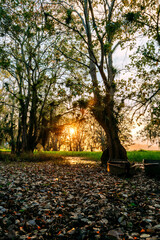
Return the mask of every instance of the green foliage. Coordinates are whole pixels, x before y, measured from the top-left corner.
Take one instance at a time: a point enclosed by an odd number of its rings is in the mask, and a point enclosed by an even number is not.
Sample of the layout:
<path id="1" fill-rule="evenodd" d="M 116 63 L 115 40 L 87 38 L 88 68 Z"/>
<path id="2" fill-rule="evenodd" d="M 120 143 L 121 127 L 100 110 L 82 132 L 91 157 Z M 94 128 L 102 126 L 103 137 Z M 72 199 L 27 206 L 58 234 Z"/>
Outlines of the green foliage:
<path id="1" fill-rule="evenodd" d="M 5 52 L 1 51 L 0 54 L 1 52 L 0 63 L 0 67 L 2 67 L 2 69 L 8 69 L 8 68 L 10 65 L 10 61 L 6 54 L 2 54 Z"/>
<path id="2" fill-rule="evenodd" d="M 20 25 L 13 25 L 12 27 L 12 31 L 13 31 L 17 34 L 18 34 L 23 31 Z"/>
<path id="3" fill-rule="evenodd" d="M 146 140 L 146 139 L 151 141 L 151 143 L 155 143 L 159 145 L 160 147 L 160 102 L 157 102 L 153 104 L 153 100 L 152 102 L 151 109 L 151 114 L 148 119 L 147 119 L 144 127 L 140 133 L 142 137 Z"/>
<path id="4" fill-rule="evenodd" d="M 128 12 L 128 13 L 124 15 L 127 21 L 133 23 L 131 22 L 135 22 L 139 19 L 140 15 L 140 12 Z"/>
<path id="5" fill-rule="evenodd" d="M 66 94 L 66 88 L 61 84 L 64 68 L 65 70 L 65 62 L 60 53 L 55 49 L 56 45 L 61 38 L 60 34 L 54 35 L 54 22 L 49 18 L 49 14 L 45 14 L 45 19 L 42 11 L 38 11 L 41 7 L 39 2 L 32 1 L 22 1 L 20 2 L 15 0 L 11 1 L 7 0 L 0 3 L 2 29 L 3 35 L 0 36 L 2 45 L 0 49 L 0 67 L 4 69 L 8 74 L 3 79 L 4 90 L 6 94 L 6 98 L 4 97 L 10 113 L 12 112 L 12 105 L 14 109 L 14 113 L 12 125 L 12 130 L 14 126 L 14 136 L 17 137 L 17 146 L 28 151 L 28 148 L 34 148 L 38 140 L 45 142 L 49 134 L 49 132 L 51 119 L 56 119 L 51 115 L 54 115 L 53 111 L 47 107 L 53 102 L 56 97 L 58 102 L 64 98 L 67 99 Z M 71 87 L 77 97 L 77 91 L 80 95 L 80 86 L 77 85 L 74 90 L 74 83 Z M 44 129 L 44 127 L 44 113 L 48 121 Z M 65 76 L 69 73 L 70 66 L 68 66 Z M 43 135 L 45 139 L 39 139 Z M 24 141 L 27 146 L 24 147 Z M 22 150 L 17 147 L 18 151 Z M 24 134 L 26 139 L 23 139 Z M 43 134 L 41 133 L 43 129 Z"/>
<path id="6" fill-rule="evenodd" d="M 7 13 L 8 12 L 4 10 L 2 6 L 0 6 L 0 19 L 2 24 L 4 24 L 4 29 L 7 33 L 7 31 L 9 28 L 9 27 L 12 23 L 12 17 Z M 3 2 L 2 3 L 3 5 Z"/>
<path id="7" fill-rule="evenodd" d="M 11 138 L 10 140 L 11 130 L 11 122 L 10 115 L 7 111 L 6 113 L 7 110 L 5 110 L 2 108 L 0 112 L 1 116 L 0 123 L 0 144 L 6 141 L 8 141 L 10 144 Z M 13 127 L 15 127 L 14 124 Z"/>
<path id="8" fill-rule="evenodd" d="M 66 82 L 66 87 L 72 87 L 74 85 L 71 79 L 67 79 Z"/>
<path id="9" fill-rule="evenodd" d="M 23 14 L 24 18 L 28 21 L 29 19 L 30 21 L 32 17 L 32 13 L 30 11 L 27 11 L 23 12 Z"/>
<path id="10" fill-rule="evenodd" d="M 54 22 L 48 19 L 45 21 L 44 31 L 45 30 L 47 30 L 50 36 L 52 35 L 55 29 L 54 26 Z"/>
<path id="11" fill-rule="evenodd" d="M 81 99 L 77 101 L 79 105 L 79 109 L 80 108 L 86 109 L 88 106 L 88 100 L 82 99 Z"/>
<path id="12" fill-rule="evenodd" d="M 158 47 L 154 40 L 150 40 L 144 46 L 140 46 L 137 50 L 137 52 L 133 55 L 132 56 L 132 62 L 131 66 L 135 68 L 137 73 L 135 77 L 140 80 L 138 84 L 138 88 L 135 93 L 135 95 L 140 103 L 138 108 L 143 107 L 145 110 L 146 106 L 149 111 L 145 113 L 145 118 L 143 124 L 146 123 L 142 132 L 142 136 L 145 137 L 145 136 L 152 141 L 159 141 L 160 131 L 159 119 L 160 117 L 160 107 L 159 109 L 160 101 L 159 93 L 160 91 L 160 85 L 159 81 L 160 75 L 160 64 L 159 45 Z M 137 82 L 136 79 L 135 82 Z M 134 90 L 131 91 L 134 92 Z"/>
<path id="13" fill-rule="evenodd" d="M 105 55 L 109 53 L 111 50 L 112 45 L 111 44 L 107 42 L 107 43 L 104 44 L 104 51 Z"/>
<path id="14" fill-rule="evenodd" d="M 106 32 L 108 36 L 108 37 L 112 39 L 115 34 L 116 32 L 117 34 L 117 32 L 120 28 L 122 24 L 121 21 L 115 21 L 117 22 L 112 21 L 108 21 L 107 23 L 106 21 Z M 109 44 L 108 49 L 110 46 Z"/>
<path id="15" fill-rule="evenodd" d="M 72 10 L 71 9 L 67 9 L 66 12 L 66 16 L 67 14 L 66 19 L 66 24 L 70 24 L 72 20 Z"/>

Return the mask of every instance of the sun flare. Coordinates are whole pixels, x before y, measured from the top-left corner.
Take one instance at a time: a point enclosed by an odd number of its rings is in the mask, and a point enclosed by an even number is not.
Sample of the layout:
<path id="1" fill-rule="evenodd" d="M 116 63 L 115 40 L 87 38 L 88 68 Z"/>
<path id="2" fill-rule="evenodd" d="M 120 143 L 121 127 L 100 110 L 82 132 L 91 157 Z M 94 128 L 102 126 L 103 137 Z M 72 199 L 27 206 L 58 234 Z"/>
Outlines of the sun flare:
<path id="1" fill-rule="evenodd" d="M 74 128 L 70 128 L 69 130 L 71 135 L 75 133 L 75 129 Z"/>

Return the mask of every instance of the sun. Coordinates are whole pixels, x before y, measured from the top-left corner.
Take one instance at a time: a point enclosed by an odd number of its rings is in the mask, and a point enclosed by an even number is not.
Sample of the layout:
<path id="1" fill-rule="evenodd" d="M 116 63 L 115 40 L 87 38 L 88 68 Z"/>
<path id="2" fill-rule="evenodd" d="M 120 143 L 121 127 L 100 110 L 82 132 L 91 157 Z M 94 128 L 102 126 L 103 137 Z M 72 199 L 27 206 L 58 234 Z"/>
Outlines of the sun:
<path id="1" fill-rule="evenodd" d="M 74 128 L 70 128 L 69 130 L 71 135 L 75 133 L 75 129 Z"/>

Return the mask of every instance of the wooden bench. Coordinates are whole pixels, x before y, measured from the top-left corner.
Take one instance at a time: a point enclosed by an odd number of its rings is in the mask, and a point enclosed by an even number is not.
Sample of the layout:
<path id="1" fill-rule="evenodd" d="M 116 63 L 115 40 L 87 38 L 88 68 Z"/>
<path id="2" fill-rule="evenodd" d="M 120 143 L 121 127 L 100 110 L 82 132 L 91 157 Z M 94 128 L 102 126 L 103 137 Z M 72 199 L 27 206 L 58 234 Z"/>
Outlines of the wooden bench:
<path id="1" fill-rule="evenodd" d="M 130 163 L 127 161 L 119 160 L 115 159 L 117 160 L 114 160 L 107 162 L 107 171 L 115 175 L 122 175 L 129 174 L 130 168 Z"/>
<path id="2" fill-rule="evenodd" d="M 143 160 L 143 161 L 145 172 L 147 175 L 154 176 L 160 176 L 160 160 L 146 159 Z"/>

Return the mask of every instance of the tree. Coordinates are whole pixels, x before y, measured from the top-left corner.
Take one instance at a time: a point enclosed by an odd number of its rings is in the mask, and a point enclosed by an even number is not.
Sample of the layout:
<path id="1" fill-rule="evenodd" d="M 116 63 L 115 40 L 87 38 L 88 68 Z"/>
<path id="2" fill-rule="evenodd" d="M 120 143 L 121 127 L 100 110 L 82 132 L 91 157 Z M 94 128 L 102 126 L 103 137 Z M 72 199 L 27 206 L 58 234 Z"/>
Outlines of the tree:
<path id="1" fill-rule="evenodd" d="M 157 139 L 159 142 L 160 128 L 159 121 L 160 111 L 159 107 L 160 101 L 160 84 L 159 80 L 160 76 L 160 17 L 160 4 L 158 1 L 154 0 L 141 1 L 137 0 L 132 4 L 130 0 L 130 5 L 128 8 L 128 13 L 125 15 L 128 22 L 135 29 L 139 28 L 139 32 L 146 38 L 146 44 L 138 47 L 136 53 L 131 56 L 132 62 L 130 66 L 131 68 L 135 68 L 136 72 L 135 77 L 132 79 L 135 90 L 132 89 L 132 95 L 134 91 L 134 100 L 136 101 L 135 112 L 140 109 L 141 113 L 140 116 L 145 116 L 146 122 L 143 132 L 151 140 Z"/>
<path id="2" fill-rule="evenodd" d="M 0 130 L 1 134 L 0 132 L 1 137 L 0 138 L 0 142 L 4 143 L 9 143 L 9 144 L 11 147 L 11 152 L 14 153 L 15 151 L 15 117 L 16 119 L 15 112 L 16 107 L 15 104 L 15 100 L 13 96 L 7 94 L 6 90 L 3 87 L 3 83 L 2 85 L 3 80 L 5 77 L 9 78 L 9 74 L 5 71 L 2 71 L 1 69 L 1 75 L 0 73 L 2 87 L 0 91 L 0 115 L 1 113 L 0 122 L 0 126 L 1 124 Z M 12 90 L 14 93 L 15 88 L 14 83 L 12 86 Z"/>
<path id="3" fill-rule="evenodd" d="M 0 116 L 1 114 L 0 121 L 0 145 L 3 144 L 5 143 L 3 142 L 8 142 L 11 140 L 8 137 L 8 133 L 10 128 L 9 127 L 8 114 L 7 116 L 6 109 L 4 109 L 4 106 L 0 105 Z"/>
<path id="4" fill-rule="evenodd" d="M 41 129 L 45 127 L 43 125 L 47 107 L 52 103 L 55 96 L 55 85 L 63 74 L 65 70 L 61 68 L 63 61 L 60 61 L 54 50 L 54 46 L 58 40 L 59 36 L 54 34 L 54 27 L 48 22 L 46 22 L 43 14 L 41 14 L 40 8 L 41 6 L 39 2 L 31 1 L 21 1 L 21 4 L 17 1 L 11 1 L 7 0 L 0 3 L 1 39 L 0 38 L 1 44 L 0 51 L 1 55 L 0 60 L 0 67 L 10 75 L 5 77 L 3 83 L 6 91 L 10 96 L 13 99 L 11 121 L 12 139 L 13 133 L 13 126 L 15 123 L 18 127 L 15 135 L 16 137 L 16 152 L 32 152 L 39 140 Z M 13 123 L 13 117 L 16 113 L 17 119 Z"/>
<path id="5" fill-rule="evenodd" d="M 66 33 L 65 37 L 57 49 L 67 58 L 71 59 L 79 65 L 86 67 L 89 71 L 91 79 L 91 91 L 94 96 L 92 103 L 91 110 L 95 118 L 103 128 L 106 133 L 107 137 L 109 152 L 109 156 L 110 160 L 119 159 L 127 160 L 127 156 L 126 151 L 122 145 L 119 138 L 119 131 L 117 118 L 119 113 L 115 103 L 116 102 L 115 93 L 120 89 L 116 89 L 116 77 L 117 71 L 113 63 L 113 56 L 118 46 L 120 46 L 129 40 L 129 35 L 127 32 L 127 26 L 123 20 L 122 14 L 124 5 L 117 0 L 107 1 L 75 0 L 77 1 L 62 1 L 59 0 L 51 2 L 50 6 L 54 6 L 54 15 L 51 9 L 49 12 L 44 4 L 43 10 L 47 19 L 53 19 L 53 22 L 63 29 Z M 64 45 L 68 40 L 70 44 L 69 49 Z M 57 14 L 55 11 L 56 8 Z"/>

